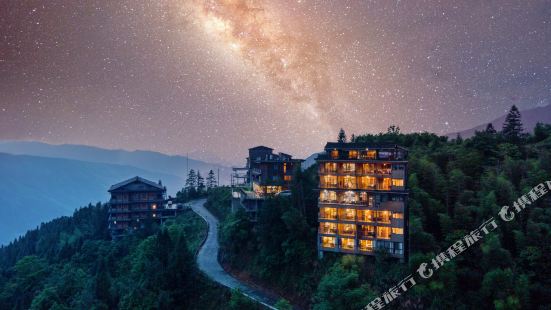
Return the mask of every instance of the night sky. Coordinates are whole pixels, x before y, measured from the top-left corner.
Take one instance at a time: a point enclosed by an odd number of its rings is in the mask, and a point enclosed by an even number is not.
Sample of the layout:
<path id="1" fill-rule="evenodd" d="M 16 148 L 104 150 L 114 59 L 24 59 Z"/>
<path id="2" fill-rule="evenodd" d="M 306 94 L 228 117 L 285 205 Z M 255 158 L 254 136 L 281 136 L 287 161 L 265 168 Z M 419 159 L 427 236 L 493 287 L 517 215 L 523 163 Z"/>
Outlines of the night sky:
<path id="1" fill-rule="evenodd" d="M 551 1 L 545 1 L 296 1 L 187 0 L 177 1 L 26 1 L 6 0 L 0 3 L 0 139 L 36 140 L 51 143 L 76 143 L 112 148 L 153 150 L 171 154 L 188 154 L 195 158 L 236 164 L 243 163 L 247 148 L 261 144 L 301 157 L 320 151 L 327 140 L 335 140 L 338 129 L 342 126 L 349 134 L 385 131 L 390 124 L 397 124 L 404 132 L 427 131 L 443 134 L 472 127 L 501 116 L 513 104 L 525 109 L 548 104 L 551 97 Z"/>

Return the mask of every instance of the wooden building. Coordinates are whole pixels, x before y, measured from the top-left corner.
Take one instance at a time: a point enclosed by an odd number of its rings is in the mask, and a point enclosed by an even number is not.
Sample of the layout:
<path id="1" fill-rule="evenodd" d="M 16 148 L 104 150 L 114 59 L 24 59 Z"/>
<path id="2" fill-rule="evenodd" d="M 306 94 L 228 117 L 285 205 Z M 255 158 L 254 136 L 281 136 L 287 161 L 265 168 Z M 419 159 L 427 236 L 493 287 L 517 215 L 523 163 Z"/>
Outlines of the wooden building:
<path id="1" fill-rule="evenodd" d="M 180 209 L 167 204 L 166 193 L 166 189 L 159 180 L 158 184 L 137 176 L 127 180 L 116 184 L 110 187 L 109 192 L 111 196 L 109 203 L 109 214 L 108 223 L 112 238 L 114 239 L 129 232 L 142 228 L 149 224 L 154 223 L 162 224 L 165 219 L 175 217 L 178 213 Z"/>

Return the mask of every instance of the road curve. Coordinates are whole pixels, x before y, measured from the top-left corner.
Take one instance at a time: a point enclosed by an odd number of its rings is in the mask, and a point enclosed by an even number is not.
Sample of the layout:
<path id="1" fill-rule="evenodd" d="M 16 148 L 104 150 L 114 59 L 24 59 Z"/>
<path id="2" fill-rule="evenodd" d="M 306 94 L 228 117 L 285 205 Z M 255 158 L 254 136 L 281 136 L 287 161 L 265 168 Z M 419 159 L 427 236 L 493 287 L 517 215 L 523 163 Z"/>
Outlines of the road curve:
<path id="1" fill-rule="evenodd" d="M 218 234 L 218 219 L 214 216 L 204 207 L 205 199 L 202 199 L 191 202 L 191 206 L 192 210 L 203 218 L 208 223 L 208 233 L 207 238 L 198 253 L 197 258 L 198 267 L 203 272 L 211 279 L 231 289 L 239 289 L 242 294 L 258 302 L 271 309 L 277 310 L 274 306 L 277 301 L 260 291 L 255 289 L 233 277 L 225 271 L 219 263 L 217 258 L 219 249 Z"/>

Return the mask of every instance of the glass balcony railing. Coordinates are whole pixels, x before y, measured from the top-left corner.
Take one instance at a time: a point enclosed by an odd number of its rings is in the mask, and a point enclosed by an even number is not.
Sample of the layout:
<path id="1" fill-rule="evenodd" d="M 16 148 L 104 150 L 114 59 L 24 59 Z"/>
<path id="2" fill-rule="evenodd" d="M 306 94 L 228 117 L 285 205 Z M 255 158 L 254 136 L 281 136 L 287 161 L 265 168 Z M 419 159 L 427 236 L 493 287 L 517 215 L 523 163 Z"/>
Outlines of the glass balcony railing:
<path id="1" fill-rule="evenodd" d="M 328 227 L 320 227 L 319 230 L 320 233 L 325 234 L 335 234 L 337 233 L 337 229 L 336 228 Z"/>
<path id="2" fill-rule="evenodd" d="M 361 230 L 363 231 L 359 231 L 358 236 L 362 238 L 375 238 L 376 236 L 376 235 L 375 231 L 371 231 Z"/>
<path id="3" fill-rule="evenodd" d="M 331 220 L 337 220 L 337 216 L 336 214 L 326 213 L 319 213 L 319 217 L 320 219 Z"/>
<path id="4" fill-rule="evenodd" d="M 349 236 L 354 236 L 355 234 L 355 230 L 353 229 L 341 229 L 339 232 L 340 235 Z"/>
<path id="5" fill-rule="evenodd" d="M 353 215 L 345 214 L 341 214 L 339 217 L 340 220 L 349 221 L 353 221 L 355 220 L 355 216 Z"/>

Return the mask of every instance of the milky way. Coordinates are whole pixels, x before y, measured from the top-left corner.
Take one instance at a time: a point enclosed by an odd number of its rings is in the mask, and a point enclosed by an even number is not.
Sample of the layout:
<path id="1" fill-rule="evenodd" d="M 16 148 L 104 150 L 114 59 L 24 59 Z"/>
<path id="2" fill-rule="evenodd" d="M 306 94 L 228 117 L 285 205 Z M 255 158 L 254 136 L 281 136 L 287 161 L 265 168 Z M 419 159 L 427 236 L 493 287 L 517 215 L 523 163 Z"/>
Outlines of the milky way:
<path id="1" fill-rule="evenodd" d="M 113 148 L 146 149 L 238 164 L 243 162 L 248 147 L 263 144 L 302 157 L 321 150 L 326 140 L 334 140 L 340 126 L 352 134 L 384 132 L 390 124 L 396 124 L 404 131 L 429 131 L 443 134 L 475 126 L 502 115 L 513 103 L 524 109 L 549 103 L 551 88 L 550 62 L 551 8 L 548 1 L 460 1 L 256 1 L 234 0 L 202 1 L 53 1 L 2 1 L 0 7 L 0 139 L 38 140 L 54 143 L 79 143 Z"/>

